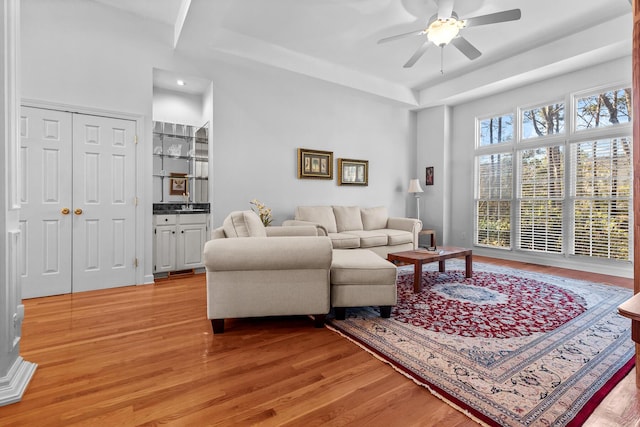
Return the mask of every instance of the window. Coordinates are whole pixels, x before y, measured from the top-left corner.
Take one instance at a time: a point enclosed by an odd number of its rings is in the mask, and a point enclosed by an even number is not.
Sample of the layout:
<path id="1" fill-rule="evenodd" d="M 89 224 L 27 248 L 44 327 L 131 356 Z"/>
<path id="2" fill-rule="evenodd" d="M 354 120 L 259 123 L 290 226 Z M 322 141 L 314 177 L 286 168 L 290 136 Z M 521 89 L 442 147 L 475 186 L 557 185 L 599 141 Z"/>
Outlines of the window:
<path id="1" fill-rule="evenodd" d="M 564 103 L 556 103 L 524 110 L 522 114 L 522 138 L 526 139 L 564 133 Z"/>
<path id="2" fill-rule="evenodd" d="M 571 254 L 578 255 L 625 260 L 630 259 L 629 249 L 630 245 L 630 213 L 632 189 L 631 138 L 613 138 L 601 140 L 575 143 L 571 145 L 571 161 L 574 172 L 572 182 L 573 210 L 573 230 L 574 240 Z"/>
<path id="3" fill-rule="evenodd" d="M 509 115 L 505 115 L 486 119 L 480 122 L 480 132 L 479 145 L 484 146 L 512 141 L 513 139 L 513 114 Z"/>
<path id="4" fill-rule="evenodd" d="M 575 115 L 576 131 L 595 128 L 604 127 L 630 122 L 631 100 L 631 89 L 628 88 L 606 91 L 600 93 L 583 97 L 576 98 L 576 113 Z"/>
<path id="5" fill-rule="evenodd" d="M 478 188 L 476 200 L 476 223 L 475 244 L 503 248 L 511 248 L 511 216 L 512 182 L 512 153 L 499 153 L 478 157 L 477 172 Z"/>
<path id="6" fill-rule="evenodd" d="M 518 251 L 537 252 L 554 255 L 586 257 L 609 260 L 629 261 L 632 256 L 632 216 L 633 168 L 631 128 L 631 89 L 614 87 L 582 93 L 573 97 L 573 102 L 550 102 L 520 109 L 519 122 L 514 123 L 515 112 L 477 120 L 475 223 L 474 238 L 476 245 Z M 570 111 L 565 111 L 565 105 L 571 105 Z M 565 113 L 569 119 L 569 124 L 565 124 Z"/>
<path id="7" fill-rule="evenodd" d="M 558 253 L 562 253 L 563 231 L 562 223 L 563 213 L 564 181 L 564 159 L 562 146 L 553 146 L 519 151 L 520 168 L 519 191 L 519 249 Z"/>

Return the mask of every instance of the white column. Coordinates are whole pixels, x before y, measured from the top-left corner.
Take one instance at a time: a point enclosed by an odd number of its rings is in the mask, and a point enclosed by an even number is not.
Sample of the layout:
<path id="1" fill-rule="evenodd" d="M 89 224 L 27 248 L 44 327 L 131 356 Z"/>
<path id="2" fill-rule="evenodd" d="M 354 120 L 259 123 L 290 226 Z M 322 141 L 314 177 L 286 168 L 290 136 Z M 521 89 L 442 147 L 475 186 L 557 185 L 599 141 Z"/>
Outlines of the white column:
<path id="1" fill-rule="evenodd" d="M 19 401 L 36 369 L 36 365 L 26 361 L 19 355 L 19 348 L 24 308 L 21 302 L 20 277 L 21 253 L 19 218 L 20 204 L 19 191 L 20 187 L 19 170 L 19 73 L 19 0 L 2 0 L 2 7 L 0 39 L 3 62 L 0 72 L 0 90 L 4 102 L 0 115 L 0 134 L 2 138 L 0 145 L 0 168 L 2 175 L 0 189 L 0 284 L 0 359 L 0 406 Z"/>

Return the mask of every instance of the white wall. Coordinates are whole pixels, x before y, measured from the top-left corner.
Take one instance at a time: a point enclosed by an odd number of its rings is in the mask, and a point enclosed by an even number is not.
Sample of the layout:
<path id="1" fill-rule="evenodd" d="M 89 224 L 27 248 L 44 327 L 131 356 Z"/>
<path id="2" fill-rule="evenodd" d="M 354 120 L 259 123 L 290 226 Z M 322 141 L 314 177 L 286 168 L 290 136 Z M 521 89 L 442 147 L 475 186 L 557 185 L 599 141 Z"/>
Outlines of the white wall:
<path id="1" fill-rule="evenodd" d="M 386 205 L 393 215 L 405 215 L 412 201 L 406 191 L 409 180 L 415 173 L 415 114 L 396 104 L 391 104 L 367 94 L 295 74 L 239 61 L 225 62 L 200 52 L 199 58 L 186 58 L 170 49 L 170 40 L 159 40 L 165 27 L 142 20 L 97 3 L 80 0 L 31 0 L 23 2 L 22 27 L 23 98 L 142 115 L 145 119 L 139 150 L 138 165 L 147 181 L 139 183 L 141 207 L 144 211 L 144 254 L 139 254 L 145 269 L 145 280 L 151 280 L 152 228 L 151 223 L 152 183 L 151 128 L 153 96 L 153 68 L 174 71 L 212 80 L 213 120 L 211 128 L 212 149 L 213 223 L 218 226 L 230 211 L 250 209 L 249 200 L 258 198 L 273 209 L 276 224 L 292 216 L 295 206 L 313 204 Z M 296 151 L 299 147 L 333 151 L 335 158 L 342 157 L 369 160 L 369 187 L 338 187 L 335 180 L 299 180 L 296 176 Z"/>
<path id="2" fill-rule="evenodd" d="M 198 128 L 204 125 L 208 120 L 205 116 L 203 108 L 203 96 L 196 94 L 190 94 L 154 87 L 153 92 L 152 120 L 157 121 L 190 125 Z"/>
<path id="3" fill-rule="evenodd" d="M 449 243 L 458 246 L 471 247 L 473 242 L 474 206 L 474 163 L 475 121 L 476 117 L 513 111 L 515 107 L 551 101 L 572 93 L 612 84 L 631 85 L 631 56 L 594 67 L 565 75 L 454 107 L 453 114 L 452 155 L 449 167 L 451 172 L 451 228 Z M 580 269 L 597 272 L 615 274 L 631 277 L 632 272 L 630 262 L 623 265 L 602 264 L 592 260 L 585 262 L 578 259 L 540 256 L 524 253 L 519 254 L 502 250 L 476 249 L 474 253 L 498 257 Z"/>
<path id="4" fill-rule="evenodd" d="M 214 201 L 213 210 L 216 223 L 220 223 L 229 211 L 249 208 L 249 201 L 256 198 L 273 208 L 275 224 L 292 217 L 296 205 L 343 204 L 369 206 L 385 205 L 393 215 L 405 215 L 408 197 L 406 191 L 409 179 L 413 174 L 412 156 L 413 148 L 412 114 L 403 108 L 375 101 L 356 92 L 298 75 L 284 73 L 268 68 L 225 68 L 225 75 L 218 73 L 214 79 L 213 161 L 214 177 Z M 336 159 L 340 157 L 369 160 L 369 187 L 337 186 L 337 180 L 297 180 L 297 151 L 298 147 L 330 151 L 334 152 L 334 176 Z"/>

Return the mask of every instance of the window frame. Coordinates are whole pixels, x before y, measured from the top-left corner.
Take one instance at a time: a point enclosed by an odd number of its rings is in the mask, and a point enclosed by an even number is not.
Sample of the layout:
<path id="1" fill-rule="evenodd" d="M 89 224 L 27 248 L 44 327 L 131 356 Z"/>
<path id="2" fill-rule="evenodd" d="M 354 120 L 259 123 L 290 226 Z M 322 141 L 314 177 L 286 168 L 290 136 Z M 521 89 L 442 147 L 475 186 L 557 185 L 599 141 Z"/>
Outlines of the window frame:
<path id="1" fill-rule="evenodd" d="M 625 89 L 623 88 L 631 87 L 631 83 L 624 83 L 620 82 L 615 84 L 605 85 L 586 90 L 574 92 L 570 94 L 571 110 L 571 131 L 568 138 L 593 139 L 599 139 L 599 135 L 608 135 L 615 132 L 632 134 L 632 119 L 631 121 L 611 126 L 598 127 L 587 129 L 576 130 L 577 120 L 574 119 L 577 109 L 577 100 L 584 97 L 602 93 L 607 91 Z"/>
<path id="2" fill-rule="evenodd" d="M 482 150 L 495 147 L 503 147 L 508 146 L 514 144 L 518 137 L 517 133 L 519 128 L 518 125 L 518 118 L 516 112 L 512 111 L 502 113 L 485 115 L 476 117 L 475 130 L 475 150 Z M 512 116 L 513 120 L 513 137 L 511 141 L 507 141 L 495 144 L 481 145 L 481 125 L 482 121 L 503 116 Z"/>
<path id="3" fill-rule="evenodd" d="M 545 141 L 555 139 L 565 139 L 568 135 L 568 124 L 567 120 L 570 119 L 567 115 L 567 105 L 569 105 L 567 96 L 560 98 L 553 98 L 556 100 L 545 101 L 524 105 L 516 108 L 519 128 L 519 132 L 515 140 L 516 144 L 522 144 L 534 142 L 537 145 L 541 141 Z M 563 133 L 550 134 L 525 138 L 523 134 L 524 130 L 524 113 L 530 110 L 547 106 L 553 104 L 564 104 L 564 116 Z"/>
<path id="4" fill-rule="evenodd" d="M 515 201 L 515 190 L 513 186 L 515 182 L 515 172 L 513 168 L 514 156 L 512 149 L 504 149 L 505 145 L 497 144 L 489 146 L 493 148 L 497 147 L 504 148 L 501 150 L 486 150 L 481 154 L 476 154 L 474 158 L 474 179 L 476 183 L 474 186 L 474 214 L 473 245 L 477 247 L 483 247 L 501 250 L 513 250 L 514 244 L 514 212 L 513 205 Z M 507 154 L 511 156 L 511 198 L 507 199 L 497 198 L 490 201 L 509 201 L 511 205 L 509 215 L 510 226 L 509 233 L 509 243 L 507 247 L 489 245 L 479 243 L 477 238 L 479 231 L 479 221 L 478 202 L 480 201 L 479 186 L 478 180 L 480 179 L 480 157 L 484 156 L 499 155 L 503 155 Z"/>
<path id="5" fill-rule="evenodd" d="M 615 82 L 584 90 L 566 93 L 560 97 L 551 97 L 552 101 L 543 101 L 514 106 L 508 110 L 502 109 L 497 113 L 477 116 L 475 120 L 474 180 L 473 235 L 472 244 L 476 247 L 494 250 L 505 250 L 517 253 L 534 253 L 538 256 L 545 256 L 551 259 L 566 258 L 575 258 L 608 265 L 630 264 L 633 260 L 634 217 L 631 207 L 629 214 L 629 229 L 628 234 L 629 260 L 574 254 L 575 211 L 574 206 L 575 199 L 571 185 L 575 172 L 572 163 L 571 151 L 573 144 L 592 140 L 622 138 L 630 138 L 633 144 L 632 121 L 613 125 L 588 129 L 575 130 L 577 114 L 577 101 L 581 98 L 615 90 L 620 90 L 631 87 L 630 82 Z M 527 249 L 520 249 L 520 188 L 521 178 L 520 151 L 552 146 L 562 145 L 564 160 L 564 194 L 562 200 L 562 249 L 561 253 L 531 251 Z M 512 195 L 511 199 L 510 232 L 511 241 L 509 248 L 478 244 L 478 228 L 479 160 L 482 155 L 512 153 Z M 563 133 L 524 138 L 524 112 L 530 110 L 554 104 L 564 104 L 564 128 Z M 513 115 L 515 121 L 513 125 L 513 139 L 508 142 L 480 146 L 481 121 L 508 115 Z M 629 199 L 629 206 L 633 206 L 633 190 Z"/>

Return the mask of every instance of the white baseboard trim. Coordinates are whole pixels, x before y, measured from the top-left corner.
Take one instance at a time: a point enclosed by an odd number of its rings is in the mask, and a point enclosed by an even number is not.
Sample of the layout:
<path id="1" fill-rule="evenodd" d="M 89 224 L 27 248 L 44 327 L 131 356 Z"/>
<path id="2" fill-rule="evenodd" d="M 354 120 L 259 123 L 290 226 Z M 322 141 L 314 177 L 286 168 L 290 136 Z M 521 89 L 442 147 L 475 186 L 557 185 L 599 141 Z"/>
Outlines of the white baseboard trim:
<path id="1" fill-rule="evenodd" d="M 37 365 L 33 363 L 25 361 L 20 355 L 18 357 L 8 372 L 6 376 L 0 378 L 0 406 L 8 405 L 20 401 L 29 383 L 35 372 Z"/>
<path id="2" fill-rule="evenodd" d="M 566 256 L 542 254 L 520 251 L 511 251 L 473 246 L 473 254 L 476 255 L 535 264 L 583 271 L 600 274 L 610 275 L 627 278 L 633 278 L 633 263 L 624 261 L 614 261 L 595 259 L 589 259 L 585 257 Z"/>

